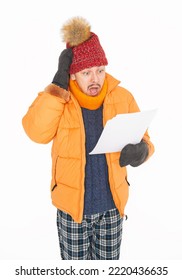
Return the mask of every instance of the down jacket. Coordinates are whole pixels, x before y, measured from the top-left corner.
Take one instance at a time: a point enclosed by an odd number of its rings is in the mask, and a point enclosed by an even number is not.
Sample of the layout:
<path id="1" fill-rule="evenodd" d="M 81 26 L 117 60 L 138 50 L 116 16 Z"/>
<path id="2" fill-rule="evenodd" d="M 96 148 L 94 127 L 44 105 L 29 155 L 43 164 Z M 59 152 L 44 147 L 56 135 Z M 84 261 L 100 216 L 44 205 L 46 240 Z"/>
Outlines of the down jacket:
<path id="1" fill-rule="evenodd" d="M 81 223 L 83 215 L 84 203 L 84 186 L 86 158 L 85 151 L 85 135 L 84 126 L 81 109 L 75 97 L 71 93 L 71 99 L 67 104 L 63 99 L 52 94 L 51 85 L 43 91 L 39 93 L 38 96 L 29 108 L 22 121 L 24 129 L 30 139 L 38 143 L 46 144 L 53 140 L 52 149 L 52 169 L 51 192 L 52 202 L 55 207 L 70 214 L 76 223 Z M 119 86 L 120 82 L 110 75 L 106 73 L 106 77 L 108 86 L 106 95 L 103 106 L 103 126 L 110 119 L 118 114 L 127 113 L 138 112 L 139 108 L 134 98 L 130 92 Z M 124 211 L 128 198 L 128 189 L 127 172 L 126 167 L 120 167 L 119 162 L 120 152 L 106 154 L 111 192 L 116 206 L 119 211 L 121 216 L 125 215 Z M 154 147 L 151 142 L 147 130 L 142 139 L 148 144 L 149 152 L 148 158 L 154 153 Z M 54 85 L 52 87 L 54 91 Z"/>

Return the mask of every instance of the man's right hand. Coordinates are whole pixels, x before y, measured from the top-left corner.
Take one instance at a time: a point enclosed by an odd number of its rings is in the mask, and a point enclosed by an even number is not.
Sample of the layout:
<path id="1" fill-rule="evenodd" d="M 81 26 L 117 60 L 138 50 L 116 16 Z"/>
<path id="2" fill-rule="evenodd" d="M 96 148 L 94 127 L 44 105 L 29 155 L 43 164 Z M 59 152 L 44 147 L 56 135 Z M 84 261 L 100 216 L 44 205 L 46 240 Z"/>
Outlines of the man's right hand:
<path id="1" fill-rule="evenodd" d="M 66 90 L 66 91 L 68 90 L 69 78 L 69 72 L 70 66 L 72 62 L 73 53 L 71 48 L 68 48 L 63 50 L 59 57 L 58 69 L 53 79 L 52 83 Z"/>

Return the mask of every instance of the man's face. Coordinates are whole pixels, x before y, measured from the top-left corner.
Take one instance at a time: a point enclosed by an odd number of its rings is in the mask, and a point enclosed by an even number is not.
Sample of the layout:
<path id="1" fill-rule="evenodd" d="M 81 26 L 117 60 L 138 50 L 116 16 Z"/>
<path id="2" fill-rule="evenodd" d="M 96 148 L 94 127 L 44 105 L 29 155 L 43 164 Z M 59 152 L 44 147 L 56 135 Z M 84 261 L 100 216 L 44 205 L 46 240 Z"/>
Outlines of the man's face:
<path id="1" fill-rule="evenodd" d="M 105 66 L 101 66 L 97 67 L 94 67 L 88 68 L 74 74 L 71 74 L 71 78 L 72 80 L 76 80 L 77 83 L 82 92 L 90 96 L 97 96 L 100 92 L 104 83 L 105 77 Z"/>

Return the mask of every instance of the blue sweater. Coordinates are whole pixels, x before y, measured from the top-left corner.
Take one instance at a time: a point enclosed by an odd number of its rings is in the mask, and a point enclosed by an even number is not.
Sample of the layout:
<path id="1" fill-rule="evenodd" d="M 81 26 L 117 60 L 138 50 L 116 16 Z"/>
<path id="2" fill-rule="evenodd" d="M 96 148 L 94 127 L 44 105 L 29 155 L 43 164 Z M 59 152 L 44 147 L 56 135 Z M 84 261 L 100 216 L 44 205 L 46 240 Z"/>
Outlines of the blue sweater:
<path id="1" fill-rule="evenodd" d="M 99 109 L 95 110 L 89 110 L 82 107 L 82 112 L 85 129 L 86 141 L 86 158 L 85 181 L 85 186 L 84 209 L 84 214 L 89 215 L 99 213 L 115 208 L 115 206 L 110 189 L 108 178 L 108 171 L 106 159 L 105 154 L 89 155 L 89 154 L 95 146 L 102 132 L 103 128 L 103 105 Z"/>

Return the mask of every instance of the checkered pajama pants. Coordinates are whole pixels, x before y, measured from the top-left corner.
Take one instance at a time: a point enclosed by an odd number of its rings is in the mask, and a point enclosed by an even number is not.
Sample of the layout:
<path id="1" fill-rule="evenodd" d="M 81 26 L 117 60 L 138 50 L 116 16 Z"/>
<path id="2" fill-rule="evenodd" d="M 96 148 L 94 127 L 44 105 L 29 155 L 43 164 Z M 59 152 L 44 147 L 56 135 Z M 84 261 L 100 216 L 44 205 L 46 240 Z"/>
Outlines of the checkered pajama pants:
<path id="1" fill-rule="evenodd" d="M 121 218 L 119 213 L 117 209 L 113 209 L 100 214 L 88 215 L 84 215 L 82 223 L 77 223 L 73 221 L 72 217 L 68 214 L 62 211 L 58 210 L 57 213 L 57 222 L 59 241 L 60 246 L 61 256 L 63 260 L 119 260 L 121 242 L 122 236 L 122 228 L 123 218 Z"/>

